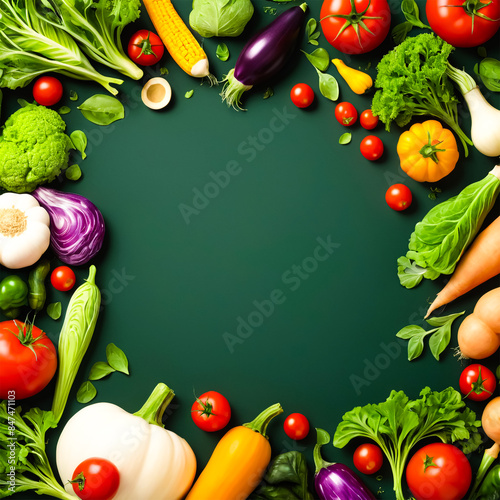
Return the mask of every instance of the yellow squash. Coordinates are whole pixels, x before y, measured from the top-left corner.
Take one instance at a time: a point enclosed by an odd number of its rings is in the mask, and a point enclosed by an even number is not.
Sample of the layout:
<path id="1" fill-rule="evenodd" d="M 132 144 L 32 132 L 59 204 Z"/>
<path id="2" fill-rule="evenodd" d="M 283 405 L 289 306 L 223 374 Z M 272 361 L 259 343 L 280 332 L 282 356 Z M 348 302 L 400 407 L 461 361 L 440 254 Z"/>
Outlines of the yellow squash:
<path id="1" fill-rule="evenodd" d="M 340 59 L 333 59 L 332 62 L 336 67 L 342 77 L 346 82 L 353 92 L 357 94 L 363 94 L 372 87 L 373 83 L 371 76 L 366 73 L 348 66 Z"/>
<path id="2" fill-rule="evenodd" d="M 228 431 L 221 439 L 214 450 L 209 461 L 186 498 L 186 500 L 245 500 L 252 492 L 260 482 L 271 459 L 271 448 L 266 435 L 267 426 L 272 419 L 283 411 L 281 405 L 278 403 L 266 409 L 252 422 L 235 427 Z"/>
<path id="3" fill-rule="evenodd" d="M 405 173 L 418 182 L 436 182 L 446 176 L 454 169 L 459 157 L 456 140 L 452 132 L 442 126 L 438 120 L 428 120 L 422 123 L 416 123 L 409 130 L 402 133 L 397 144 L 397 150 L 400 160 L 401 167 Z"/>

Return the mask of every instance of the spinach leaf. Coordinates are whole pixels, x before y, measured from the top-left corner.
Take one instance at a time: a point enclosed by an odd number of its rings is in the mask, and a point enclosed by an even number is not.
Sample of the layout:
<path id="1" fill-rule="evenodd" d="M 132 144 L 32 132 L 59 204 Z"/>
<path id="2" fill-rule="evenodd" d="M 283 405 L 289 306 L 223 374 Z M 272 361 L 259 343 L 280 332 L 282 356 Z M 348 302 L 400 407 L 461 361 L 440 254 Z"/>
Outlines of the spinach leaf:
<path id="1" fill-rule="evenodd" d="M 97 94 L 84 101 L 77 109 L 81 111 L 84 117 L 91 122 L 103 126 L 108 125 L 116 121 L 124 118 L 124 108 L 122 103 L 117 99 L 109 95 Z"/>
<path id="2" fill-rule="evenodd" d="M 70 166 L 65 170 L 65 175 L 68 180 L 75 181 L 81 178 L 82 173 L 80 168 L 78 164 L 74 164 Z"/>
<path id="3" fill-rule="evenodd" d="M 337 80 L 331 75 L 320 71 L 316 68 L 318 74 L 319 80 L 319 88 L 322 95 L 327 98 L 333 101 L 337 100 L 339 96 L 339 86 Z"/>
<path id="4" fill-rule="evenodd" d="M 350 143 L 352 138 L 352 134 L 350 132 L 346 132 L 341 135 L 339 139 L 339 144 L 341 145 L 345 145 Z"/>
<path id="5" fill-rule="evenodd" d="M 71 101 L 77 101 L 79 97 L 76 91 L 72 90 L 70 90 L 69 97 Z"/>
<path id="6" fill-rule="evenodd" d="M 486 88 L 492 91 L 496 92 L 500 92 L 500 61 L 496 59 L 485 57 L 480 63 L 475 65 L 474 69 L 475 73 L 479 75 L 482 81 Z"/>
<path id="7" fill-rule="evenodd" d="M 106 362 L 98 361 L 91 368 L 89 376 L 89 380 L 99 380 L 116 371 L 116 370 L 107 363 Z"/>
<path id="8" fill-rule="evenodd" d="M 128 360 L 124 352 L 114 344 L 110 343 L 106 348 L 106 354 L 107 360 L 110 366 L 115 370 L 129 375 L 128 364 Z"/>
<path id="9" fill-rule="evenodd" d="M 82 159 L 85 159 L 87 155 L 86 155 L 85 151 L 87 144 L 87 138 L 84 132 L 80 130 L 75 130 L 70 134 L 70 138 L 75 148 L 76 149 L 81 153 Z"/>
<path id="10" fill-rule="evenodd" d="M 47 314 L 51 319 L 56 320 L 60 318 L 61 317 L 62 309 L 61 302 L 57 302 L 49 304 L 48 303 L 46 310 Z"/>
<path id="11" fill-rule="evenodd" d="M 81 385 L 76 394 L 76 398 L 78 402 L 84 404 L 89 402 L 97 396 L 97 391 L 94 385 L 89 381 L 84 381 Z"/>
<path id="12" fill-rule="evenodd" d="M 324 72 L 329 68 L 330 58 L 328 53 L 325 49 L 321 48 L 317 48 L 310 54 L 302 50 L 301 50 L 305 55 L 311 64 L 318 70 Z"/>
<path id="13" fill-rule="evenodd" d="M 57 111 L 59 115 L 65 115 L 70 113 L 72 109 L 67 106 L 61 106 Z"/>
<path id="14" fill-rule="evenodd" d="M 216 57 L 222 61 L 227 61 L 229 58 L 229 54 L 230 56 L 229 50 L 226 44 L 224 43 L 219 43 L 216 50 Z"/>
<path id="15" fill-rule="evenodd" d="M 317 39 L 318 39 L 320 35 L 320 31 L 317 31 L 317 22 L 314 18 L 310 18 L 306 24 L 306 32 L 308 39 L 308 43 L 314 45 L 318 45 L 318 43 Z"/>

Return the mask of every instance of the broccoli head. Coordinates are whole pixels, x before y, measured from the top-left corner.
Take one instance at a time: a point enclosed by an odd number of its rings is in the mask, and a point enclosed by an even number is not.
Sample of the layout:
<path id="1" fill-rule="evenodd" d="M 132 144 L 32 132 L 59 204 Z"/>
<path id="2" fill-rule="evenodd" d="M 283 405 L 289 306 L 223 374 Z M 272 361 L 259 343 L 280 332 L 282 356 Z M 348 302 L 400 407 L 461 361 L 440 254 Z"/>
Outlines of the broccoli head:
<path id="1" fill-rule="evenodd" d="M 6 120 L 0 140 L 0 187 L 8 191 L 20 193 L 33 191 L 37 186 L 51 182 L 68 166 L 69 151 L 73 148 L 71 140 L 65 133 L 66 124 L 57 112 L 46 107 L 33 104 L 29 104 L 14 113 Z"/>

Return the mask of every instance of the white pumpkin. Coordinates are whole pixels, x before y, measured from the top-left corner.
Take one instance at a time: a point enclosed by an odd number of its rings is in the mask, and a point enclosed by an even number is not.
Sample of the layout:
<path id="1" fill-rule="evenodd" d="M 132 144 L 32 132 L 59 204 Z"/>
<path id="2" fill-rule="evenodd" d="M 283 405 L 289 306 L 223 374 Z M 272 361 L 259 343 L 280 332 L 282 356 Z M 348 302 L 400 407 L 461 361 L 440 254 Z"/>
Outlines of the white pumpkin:
<path id="1" fill-rule="evenodd" d="M 15 193 L 5 193 L 0 196 L 0 264 L 10 269 L 17 269 L 27 267 L 37 262 L 50 245 L 50 218 L 48 213 L 32 195 L 25 193 L 21 194 Z"/>
<path id="2" fill-rule="evenodd" d="M 57 444 L 56 457 L 58 472 L 67 492 L 75 496 L 72 485 L 68 483 L 78 465 L 86 459 L 93 457 L 105 458 L 116 466 L 120 475 L 120 485 L 113 500 L 179 500 L 185 496 L 193 483 L 196 471 L 196 458 L 189 444 L 175 433 L 163 428 L 161 421 L 163 412 L 173 396 L 173 392 L 164 384 L 159 384 L 141 410 L 135 414 L 131 414 L 116 405 L 108 403 L 98 403 L 87 406 L 75 414 L 64 427 Z"/>

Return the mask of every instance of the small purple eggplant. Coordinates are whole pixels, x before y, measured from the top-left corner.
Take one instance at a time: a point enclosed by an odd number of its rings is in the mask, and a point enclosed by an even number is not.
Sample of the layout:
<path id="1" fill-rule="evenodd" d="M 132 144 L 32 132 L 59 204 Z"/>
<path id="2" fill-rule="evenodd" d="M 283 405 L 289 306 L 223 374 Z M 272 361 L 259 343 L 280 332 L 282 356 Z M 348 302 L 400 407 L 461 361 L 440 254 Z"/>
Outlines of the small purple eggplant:
<path id="1" fill-rule="evenodd" d="M 330 442 L 330 435 L 325 431 L 321 429 L 316 429 L 317 433 L 317 443 L 314 449 L 314 462 L 316 467 L 315 478 L 315 488 L 320 500 L 376 500 L 375 497 L 368 489 L 354 472 L 348 467 L 342 464 L 325 462 L 322 457 L 320 447 Z"/>
<path id="2" fill-rule="evenodd" d="M 225 84 L 220 95 L 226 103 L 236 109 L 242 109 L 240 100 L 243 93 L 257 84 L 264 82 L 281 70 L 295 49 L 304 19 L 308 4 L 304 3 L 299 6 L 295 6 L 286 10 L 267 26 L 254 35 L 243 48 L 235 64 L 235 68 L 230 70 L 224 80 Z"/>

